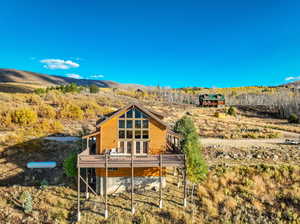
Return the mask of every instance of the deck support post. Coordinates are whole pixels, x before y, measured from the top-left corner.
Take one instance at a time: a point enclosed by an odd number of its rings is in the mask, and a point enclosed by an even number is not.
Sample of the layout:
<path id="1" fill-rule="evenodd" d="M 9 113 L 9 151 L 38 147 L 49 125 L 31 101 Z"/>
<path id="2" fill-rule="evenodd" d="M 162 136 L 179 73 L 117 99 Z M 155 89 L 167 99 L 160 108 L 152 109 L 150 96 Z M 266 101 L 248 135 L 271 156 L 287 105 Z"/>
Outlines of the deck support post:
<path id="1" fill-rule="evenodd" d="M 163 169 L 162 164 L 162 154 L 160 154 L 160 172 L 159 170 L 160 174 L 160 195 L 159 208 L 162 208 L 163 207 L 162 194 L 162 167 Z"/>
<path id="2" fill-rule="evenodd" d="M 85 169 L 86 179 L 85 178 L 86 186 L 86 199 L 90 198 L 89 197 L 88 184 L 88 168 Z"/>
<path id="3" fill-rule="evenodd" d="M 78 189 L 76 190 L 78 190 L 77 194 L 78 192 L 77 199 L 77 210 L 78 208 L 77 213 L 77 221 L 80 221 L 81 216 L 80 209 L 80 168 L 78 165 L 78 181 L 77 179 L 78 183 Z"/>
<path id="4" fill-rule="evenodd" d="M 132 216 L 135 212 L 134 205 L 133 193 L 134 195 L 134 171 L 133 156 L 133 151 L 132 149 L 131 158 L 131 210 Z"/>
<path id="5" fill-rule="evenodd" d="M 184 155 L 184 165 L 185 163 L 184 168 L 184 199 L 183 203 L 184 207 L 187 207 L 187 173 L 186 168 L 187 170 L 186 161 L 186 155 Z"/>
<path id="6" fill-rule="evenodd" d="M 86 147 L 88 150 L 89 146 L 89 138 L 86 138 Z"/>
<path id="7" fill-rule="evenodd" d="M 104 216 L 106 220 L 108 217 L 108 209 L 107 196 L 108 180 L 108 161 L 107 154 L 105 154 L 105 209 Z"/>

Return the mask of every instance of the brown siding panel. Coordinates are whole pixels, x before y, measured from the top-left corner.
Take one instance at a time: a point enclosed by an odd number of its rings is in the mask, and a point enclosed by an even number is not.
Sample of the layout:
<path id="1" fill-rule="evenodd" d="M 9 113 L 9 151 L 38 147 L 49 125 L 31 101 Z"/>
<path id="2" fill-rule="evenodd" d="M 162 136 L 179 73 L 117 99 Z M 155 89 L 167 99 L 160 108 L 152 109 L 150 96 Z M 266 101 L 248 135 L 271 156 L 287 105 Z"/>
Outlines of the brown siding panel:
<path id="1" fill-rule="evenodd" d="M 101 134 L 97 139 L 97 143 L 99 138 L 99 142 L 97 146 L 97 151 L 100 155 L 104 153 L 105 149 L 118 148 L 118 118 L 120 115 L 117 117 L 114 117 L 110 120 L 109 120 L 101 126 Z M 149 127 L 149 139 L 150 137 L 149 147 L 150 151 L 149 154 L 158 154 L 163 153 L 166 149 L 167 129 L 161 124 L 154 119 L 150 118 Z M 159 176 L 159 168 L 135 168 L 134 171 L 135 176 Z M 131 168 L 118 168 L 117 170 L 108 172 L 108 176 L 113 177 L 127 176 L 131 176 Z M 99 168 L 95 170 L 97 176 L 105 176 L 105 169 Z M 165 168 L 163 168 L 163 174 L 165 174 Z"/>

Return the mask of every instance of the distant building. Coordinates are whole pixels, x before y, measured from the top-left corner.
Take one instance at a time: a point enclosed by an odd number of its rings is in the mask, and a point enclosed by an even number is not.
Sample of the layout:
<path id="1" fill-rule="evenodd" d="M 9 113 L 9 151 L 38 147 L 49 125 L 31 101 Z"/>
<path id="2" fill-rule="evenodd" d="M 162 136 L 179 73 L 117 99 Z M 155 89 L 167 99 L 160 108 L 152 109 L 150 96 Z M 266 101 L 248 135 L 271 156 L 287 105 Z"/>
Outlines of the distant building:
<path id="1" fill-rule="evenodd" d="M 224 106 L 225 104 L 225 96 L 221 94 L 200 94 L 199 97 L 199 106 L 202 107 L 217 107 Z"/>

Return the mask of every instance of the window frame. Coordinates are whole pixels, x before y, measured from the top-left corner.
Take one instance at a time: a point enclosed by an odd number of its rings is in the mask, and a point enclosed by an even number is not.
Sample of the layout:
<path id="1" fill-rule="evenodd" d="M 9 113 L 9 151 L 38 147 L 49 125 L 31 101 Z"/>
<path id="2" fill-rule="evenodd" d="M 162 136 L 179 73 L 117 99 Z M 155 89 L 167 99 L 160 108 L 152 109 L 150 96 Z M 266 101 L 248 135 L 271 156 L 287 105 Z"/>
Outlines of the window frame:
<path id="1" fill-rule="evenodd" d="M 142 111 L 137 108 L 131 108 L 118 117 L 117 126 L 118 124 L 117 132 L 118 146 L 117 150 L 118 154 L 123 154 L 128 155 L 132 153 L 135 155 L 145 155 L 149 154 L 150 131 L 150 121 L 149 116 Z M 136 153 L 136 147 L 138 141 L 140 145 L 140 153 Z M 125 132 L 125 136 L 124 138 L 120 138 L 120 134 L 119 136 L 120 131 L 124 131 Z M 127 121 L 131 121 L 132 125 L 132 127 L 131 128 L 127 128 Z M 131 131 L 132 133 L 132 138 L 128 138 L 127 135 L 127 131 Z M 145 143 L 143 142 L 147 142 L 147 153 L 144 153 L 144 147 Z M 128 142 L 131 142 L 131 152 L 128 152 Z M 123 152 L 119 152 L 119 147 L 120 149 L 121 144 L 124 144 Z M 140 127 L 136 129 L 136 121 L 140 121 Z M 128 119 L 127 115 L 130 110 L 132 110 L 132 118 L 131 115 Z M 143 138 L 143 134 L 145 131 L 148 133 L 147 138 Z M 140 138 L 136 138 L 136 131 L 139 131 L 140 135 Z M 136 118 L 136 110 L 138 110 L 138 118 Z M 144 123 L 148 124 L 146 128 L 144 128 Z M 124 124 L 122 128 L 120 127 L 120 123 Z M 124 120 L 124 122 L 120 122 L 120 120 Z"/>

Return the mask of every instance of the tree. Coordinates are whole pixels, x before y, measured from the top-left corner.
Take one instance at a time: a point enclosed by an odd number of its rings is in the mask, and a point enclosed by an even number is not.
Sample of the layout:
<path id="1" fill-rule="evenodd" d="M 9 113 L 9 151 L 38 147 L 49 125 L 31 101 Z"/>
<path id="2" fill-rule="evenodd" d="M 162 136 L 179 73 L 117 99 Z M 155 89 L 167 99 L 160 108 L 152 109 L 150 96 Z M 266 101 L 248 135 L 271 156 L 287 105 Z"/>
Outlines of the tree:
<path id="1" fill-rule="evenodd" d="M 183 116 L 181 119 L 176 122 L 174 129 L 175 133 L 180 133 L 183 137 L 181 144 L 182 149 L 185 154 L 186 158 L 186 171 L 187 177 L 192 184 L 192 205 L 193 203 L 193 199 L 194 189 L 195 185 L 199 183 L 205 179 L 207 175 L 208 171 L 208 167 L 203 157 L 202 152 L 202 148 L 200 142 L 199 136 L 197 132 L 193 122 L 191 118 L 187 116 Z M 194 213 L 194 207 L 193 210 Z"/>
<path id="2" fill-rule="evenodd" d="M 187 168 L 187 172 L 188 178 L 194 185 L 204 180 L 207 174 L 208 170 L 207 164 L 203 158 L 202 152 L 202 148 L 200 142 L 199 136 L 197 132 L 193 122 L 191 118 L 186 115 L 176 122 L 174 129 L 175 133 L 180 133 L 183 137 L 181 144 L 182 149 L 186 156 Z"/>
<path id="3" fill-rule="evenodd" d="M 89 86 L 90 93 L 98 93 L 99 91 L 99 87 L 97 85 L 93 84 Z"/>

